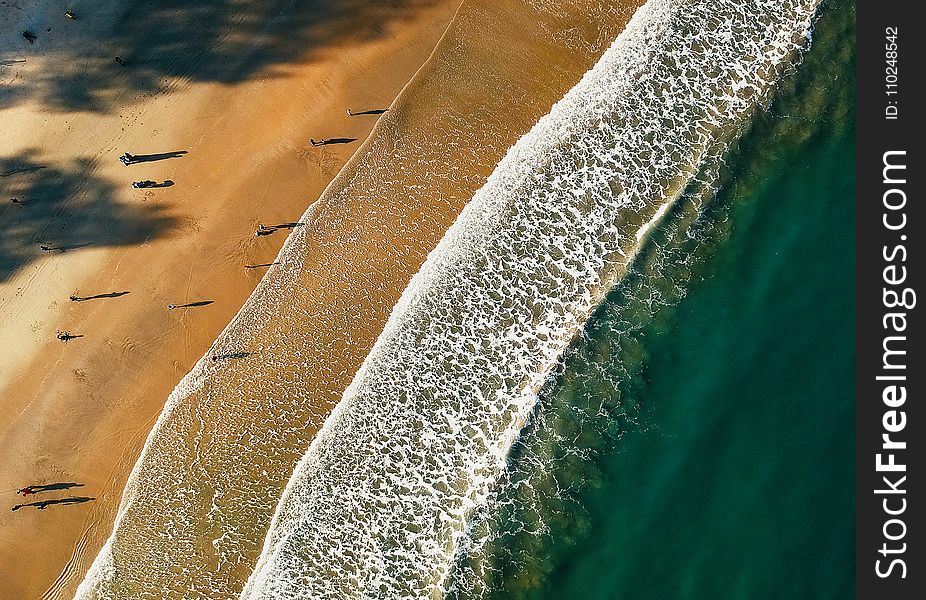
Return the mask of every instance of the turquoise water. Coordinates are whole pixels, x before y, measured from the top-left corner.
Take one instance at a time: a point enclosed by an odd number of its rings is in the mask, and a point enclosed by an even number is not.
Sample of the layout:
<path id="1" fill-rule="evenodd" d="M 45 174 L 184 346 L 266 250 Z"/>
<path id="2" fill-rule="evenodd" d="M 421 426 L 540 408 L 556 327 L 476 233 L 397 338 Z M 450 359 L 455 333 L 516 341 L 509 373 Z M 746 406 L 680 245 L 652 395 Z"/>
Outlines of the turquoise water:
<path id="1" fill-rule="evenodd" d="M 854 4 L 828 3 L 816 27 L 813 47 L 795 74 L 782 84 L 778 99 L 741 142 L 714 202 L 697 216 L 683 205 L 654 237 L 651 250 L 596 315 L 545 392 L 543 405 L 511 460 L 512 479 L 483 527 L 496 530 L 484 551 L 462 559 L 489 584 L 491 597 L 546 599 L 852 598 L 854 583 Z"/>
<path id="2" fill-rule="evenodd" d="M 841 170 L 852 169 L 851 144 L 834 140 L 780 164 L 789 171 L 822 178 L 814 183 L 784 172 L 765 181 L 755 204 L 733 212 L 736 228 L 729 250 L 719 257 L 714 277 L 693 286 L 674 316 L 672 330 L 647 340 L 646 393 L 655 413 L 645 429 L 623 435 L 618 450 L 601 461 L 605 484 L 583 497 L 593 531 L 567 555 L 537 598 L 850 598 L 853 590 L 854 310 L 853 292 L 852 185 L 841 180 Z"/>

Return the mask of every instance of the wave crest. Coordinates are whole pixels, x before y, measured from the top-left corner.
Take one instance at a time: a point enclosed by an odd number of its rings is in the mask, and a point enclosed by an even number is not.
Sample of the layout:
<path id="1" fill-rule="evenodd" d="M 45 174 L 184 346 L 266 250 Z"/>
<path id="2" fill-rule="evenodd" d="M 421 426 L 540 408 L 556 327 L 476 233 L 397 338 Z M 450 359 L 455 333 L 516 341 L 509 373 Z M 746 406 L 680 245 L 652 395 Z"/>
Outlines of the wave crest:
<path id="1" fill-rule="evenodd" d="M 277 509 L 262 554 L 241 598 L 440 598 L 472 510 L 483 504 L 505 468 L 508 453 L 536 402 L 537 393 L 559 357 L 603 297 L 626 270 L 648 231 L 707 162 L 718 160 L 774 90 L 775 81 L 807 41 L 817 1 L 782 0 L 758 2 L 650 0 L 591 71 L 511 149 L 428 258 L 398 302 L 376 344 L 295 471 Z"/>

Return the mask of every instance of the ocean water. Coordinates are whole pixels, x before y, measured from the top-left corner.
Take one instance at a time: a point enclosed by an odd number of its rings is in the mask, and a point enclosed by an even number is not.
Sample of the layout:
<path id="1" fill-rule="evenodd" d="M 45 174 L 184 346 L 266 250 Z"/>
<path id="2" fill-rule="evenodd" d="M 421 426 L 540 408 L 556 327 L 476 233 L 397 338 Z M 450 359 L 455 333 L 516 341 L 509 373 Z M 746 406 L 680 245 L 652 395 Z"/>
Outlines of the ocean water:
<path id="1" fill-rule="evenodd" d="M 559 413 L 543 410 L 542 392 L 552 381 L 570 343 L 595 336 L 586 321 L 613 289 L 647 307 L 663 304 L 684 293 L 686 256 L 695 256 L 704 238 L 719 235 L 726 220 L 701 218 L 725 177 L 723 159 L 807 44 L 816 1 L 735 2 L 725 1 L 679 2 L 653 0 L 645 5 L 595 67 L 508 154 L 455 222 L 403 293 L 379 339 L 293 474 L 272 521 L 262 554 L 241 598 L 439 598 L 446 594 L 481 595 L 494 574 L 501 525 L 518 521 L 526 530 L 549 528 L 549 513 L 532 522 L 498 517 L 518 515 L 526 494 L 541 490 L 529 478 L 534 466 L 548 473 L 570 433 L 568 418 L 554 423 L 555 443 L 546 444 L 544 424 Z M 618 380 L 594 414 L 630 414 Z M 596 442 L 578 430 L 566 458 L 584 467 Z M 634 347 L 629 344 L 618 353 L 627 353 L 626 369 L 634 362 Z"/>
<path id="2" fill-rule="evenodd" d="M 545 387 L 537 409 L 510 456 L 506 483 L 495 492 L 494 508 L 480 516 L 481 542 L 458 556 L 453 597 L 560 599 L 850 598 L 854 596 L 854 2 L 828 2 L 815 25 L 812 46 L 799 68 L 780 83 L 777 98 L 728 156 L 718 191 L 694 218 L 681 208 L 663 222 L 634 266 L 590 320 Z"/>

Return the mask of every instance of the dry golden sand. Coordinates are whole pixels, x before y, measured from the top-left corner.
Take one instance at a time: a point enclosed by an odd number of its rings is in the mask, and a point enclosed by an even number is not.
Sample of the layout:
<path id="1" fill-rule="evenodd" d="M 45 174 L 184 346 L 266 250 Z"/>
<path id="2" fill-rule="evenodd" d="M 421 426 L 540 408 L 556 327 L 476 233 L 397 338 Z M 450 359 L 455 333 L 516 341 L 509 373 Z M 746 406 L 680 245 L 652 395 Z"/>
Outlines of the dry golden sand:
<path id="1" fill-rule="evenodd" d="M 0 367 L 4 401 L 0 414 L 0 489 L 56 479 L 85 482 L 77 493 L 98 498 L 90 504 L 0 514 L 0 597 L 38 597 L 64 569 L 56 590 L 69 596 L 108 533 L 125 480 L 167 395 L 237 310 L 262 274 L 260 269 L 245 270 L 242 265 L 271 262 L 285 233 L 255 239 L 256 224 L 294 221 L 348 157 L 353 145 L 305 148 L 306 137 L 364 137 L 374 117 L 347 118 L 344 107 L 369 108 L 389 102 L 436 42 L 456 3 L 407 6 L 408 17 L 378 37 L 330 41 L 332 49 L 316 48 L 310 61 L 295 56 L 234 84 L 188 79 L 153 94 L 125 95 L 117 113 L 50 111 L 38 101 L 22 101 L 0 117 L 0 134 L 19 133 L 0 157 L 35 147 L 38 162 L 65 164 L 77 155 L 87 157 L 96 178 L 118 185 L 117 201 L 134 206 L 163 206 L 145 218 L 164 218 L 165 226 L 145 241 L 37 257 L 0 284 L 0 344 L 13 358 Z M 300 331 L 301 373 L 275 373 L 277 378 L 295 377 L 318 424 L 333 406 L 368 351 L 405 284 L 508 147 L 576 83 L 618 33 L 638 2 L 478 0 L 465 2 L 432 56 L 322 199 L 312 230 L 306 232 L 306 254 L 300 286 L 313 292 L 297 299 L 295 309 L 308 316 Z M 123 149 L 140 152 L 189 149 L 183 158 L 124 169 L 115 159 Z M 270 466 L 264 485 L 278 495 L 301 452 L 295 449 Z M 174 179 L 178 185 L 148 194 L 125 189 L 131 178 Z M 77 289 L 83 294 L 130 290 L 126 297 L 71 304 L 65 297 Z M 291 395 L 268 379 L 264 401 L 285 406 Z M 286 431 L 285 447 L 304 448 L 315 430 Z M 165 304 L 214 299 L 216 304 L 183 311 L 165 311 Z M 57 327 L 87 336 L 64 345 L 53 339 Z M 155 497 L 143 512 L 166 513 L 172 509 Z M 139 540 L 144 539 L 146 521 L 131 523 L 131 506 L 127 518 Z M 199 393 L 185 400 L 191 414 L 200 414 Z M 247 561 L 232 576 L 240 587 L 249 569 Z M 209 457 L 216 464 L 239 462 L 244 456 Z M 247 365 L 229 380 L 243 386 Z M 269 326 L 260 335 L 280 335 Z"/>
<path id="2" fill-rule="evenodd" d="M 46 168 L 0 177 L 0 356 L 0 502 L 0 598 L 39 598 L 62 573 L 59 592 L 68 597 L 110 531 L 124 482 L 167 395 L 243 303 L 266 269 L 244 269 L 244 265 L 272 262 L 287 232 L 256 238 L 256 225 L 294 221 L 321 191 L 361 142 L 310 149 L 308 137 L 365 138 L 377 117 L 348 117 L 344 110 L 387 106 L 427 57 L 457 9 L 458 0 L 394 3 L 396 15 L 372 2 L 348 2 L 350 15 L 324 15 L 311 6 L 266 8 L 276 37 L 306 43 L 306 53 L 267 58 L 248 46 L 224 53 L 229 41 L 250 34 L 247 22 L 230 21 L 194 49 L 210 49 L 232 74 L 216 82 L 194 70 L 211 66 L 197 63 L 162 72 L 139 60 L 122 70 L 111 57 L 127 51 L 97 43 L 126 24 L 141 29 L 150 6 L 117 9 L 114 3 L 76 4 L 77 22 L 40 3 L 19 2 L 16 9 L 0 6 L 4 34 L 0 60 L 0 174 L 32 165 Z M 43 497 L 95 496 L 89 504 L 8 510 L 23 499 L 12 492 L 25 484 L 59 482 L 81 482 L 85 486 Z M 116 158 L 124 150 L 139 153 L 188 150 L 182 157 L 124 168 Z M 67 296 L 78 290 L 83 295 L 128 290 L 126 297 L 71 303 Z M 175 180 L 175 186 L 151 191 L 130 189 L 132 179 Z M 61 244 L 93 243 L 62 253 L 42 254 L 38 243 Z M 214 305 L 167 312 L 166 304 L 214 299 Z M 37 30 L 39 40 L 31 47 L 18 33 L 28 25 Z M 64 344 L 54 338 L 58 328 L 85 336 Z M 195 2 L 197 11 L 222 10 L 222 2 Z M 100 45 L 99 55 L 69 64 L 67 55 L 89 56 Z M 48 73 L 58 68 L 74 71 L 52 82 Z M 91 86 L 100 93 L 88 103 L 79 98 Z M 151 33 L 143 38 L 148 45 L 170 42 Z M 20 207 L 6 203 L 14 195 L 28 202 Z M 347 27 L 341 20 L 347 18 L 370 25 Z M 313 27 L 332 27 L 330 35 L 315 34 Z M 30 24 L 48 22 L 52 32 Z"/>

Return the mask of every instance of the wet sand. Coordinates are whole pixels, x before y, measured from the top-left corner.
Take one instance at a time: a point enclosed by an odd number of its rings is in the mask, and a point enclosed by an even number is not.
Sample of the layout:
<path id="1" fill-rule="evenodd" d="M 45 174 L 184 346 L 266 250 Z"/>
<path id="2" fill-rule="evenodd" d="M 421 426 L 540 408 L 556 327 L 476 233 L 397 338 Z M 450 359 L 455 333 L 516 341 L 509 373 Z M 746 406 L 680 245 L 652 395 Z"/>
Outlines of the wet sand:
<path id="1" fill-rule="evenodd" d="M 597 60 L 632 14 L 634 5 L 625 2 L 604 10 L 598 3 L 483 1 L 465 2 L 432 56 L 379 122 L 368 140 L 310 211 L 261 287 L 169 401 L 169 405 L 134 472 L 122 506 L 109 557 L 119 568 L 101 587 L 117 597 L 130 597 L 144 590 L 169 588 L 204 597 L 234 597 L 251 571 L 276 502 L 294 466 L 368 352 L 402 289 L 449 225 L 508 148 L 560 99 Z"/>
<path id="2" fill-rule="evenodd" d="M 0 204 L 0 345 L 8 358 L 0 367 L 4 401 L 0 413 L 0 490 L 9 506 L 21 501 L 11 490 L 30 483 L 79 480 L 90 503 L 0 513 L 0 596 L 69 597 L 109 533 L 124 483 L 168 394 L 203 354 L 268 269 L 271 281 L 213 347 L 193 388 L 174 395 L 175 407 L 137 469 L 139 484 L 128 491 L 115 550 L 123 577 L 112 586 L 121 598 L 171 584 L 192 592 L 184 579 L 174 580 L 168 558 L 198 565 L 214 575 L 195 581 L 201 595 L 241 588 L 259 551 L 267 521 L 296 461 L 366 355 L 405 284 L 506 150 L 580 78 L 616 36 L 638 2 L 466 1 L 432 56 L 386 114 L 348 117 L 344 111 L 386 107 L 429 54 L 457 8 L 457 2 L 342 3 L 348 8 L 314 22 L 285 2 L 267 2 L 243 15 L 213 1 L 191 7 L 170 1 L 151 19 L 131 19 L 105 2 L 79 10 L 76 22 L 33 4 L 47 22 L 28 23 L 40 35 L 34 47 L 19 39 L 2 51 L 0 72 L 0 172 L 0 194 L 24 196 L 25 206 Z M 257 238 L 255 227 L 297 221 L 380 118 L 372 136 L 317 203 L 310 224 L 294 229 L 299 258 L 280 266 L 244 268 L 273 262 L 288 229 Z M 125 150 L 135 153 L 187 150 L 181 157 L 123 168 L 116 157 Z M 28 7 L 0 19 L 3 29 L 18 32 L 28 20 Z M 72 304 L 67 297 L 125 290 L 129 295 Z M 136 179 L 174 180 L 175 186 L 132 191 Z M 357 142 L 312 148 L 307 138 L 357 138 Z M 86 336 L 64 344 L 53 337 L 59 328 Z M 82 247 L 44 254 L 36 246 L 44 243 Z M 165 306 L 203 300 L 214 304 L 168 311 Z M 71 26 L 86 27 L 68 37 L 57 32 Z M 125 69 L 111 61 L 116 54 L 128 60 Z"/>
<path id="3" fill-rule="evenodd" d="M 386 107 L 429 55 L 457 9 L 457 0 L 426 2 L 342 2 L 339 9 L 323 10 L 317 3 L 263 2 L 258 6 L 211 2 L 73 3 L 77 20 L 66 19 L 58 2 L 6 2 L 0 6 L 0 249 L 0 394 L 0 598 L 69 597 L 109 533 L 126 478 L 168 394 L 242 305 L 268 267 L 244 268 L 272 262 L 290 229 L 257 238 L 256 226 L 295 222 L 367 136 L 378 116 L 348 117 L 344 111 Z M 85 486 L 22 498 L 13 491 L 30 483 L 79 482 Z M 124 151 L 142 154 L 184 150 L 183 156 L 125 167 L 116 158 Z M 72 497 L 94 497 L 93 502 L 9 511 L 14 504 Z M 175 181 L 171 187 L 133 191 L 132 180 Z M 357 138 L 356 142 L 311 148 L 308 138 Z M 125 291 L 122 297 L 69 302 L 71 293 L 85 296 Z M 215 303 L 168 311 L 166 306 L 207 300 Z M 64 343 L 54 337 L 60 329 L 83 337 Z M 33 45 L 19 35 L 25 28 L 37 34 Z M 128 63 L 124 68 L 113 62 L 117 54 Z M 44 254 L 40 243 L 57 249 Z"/>

